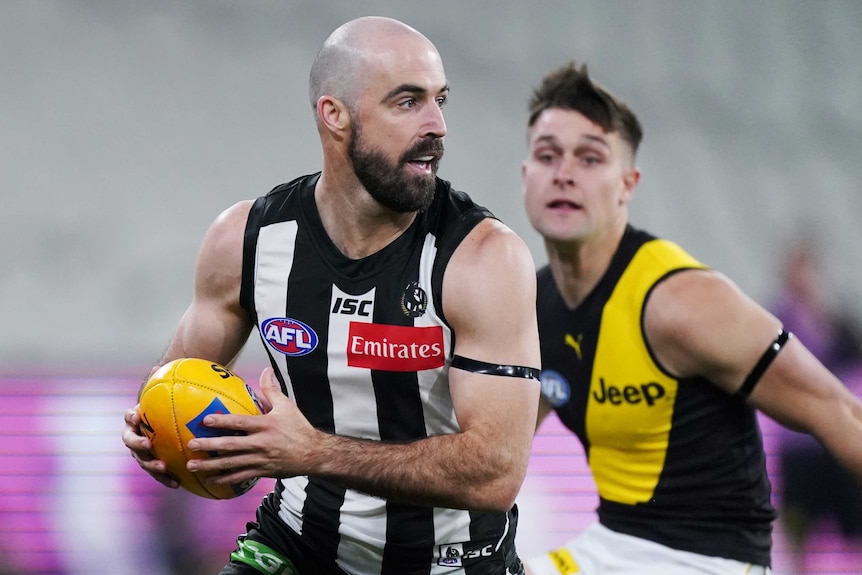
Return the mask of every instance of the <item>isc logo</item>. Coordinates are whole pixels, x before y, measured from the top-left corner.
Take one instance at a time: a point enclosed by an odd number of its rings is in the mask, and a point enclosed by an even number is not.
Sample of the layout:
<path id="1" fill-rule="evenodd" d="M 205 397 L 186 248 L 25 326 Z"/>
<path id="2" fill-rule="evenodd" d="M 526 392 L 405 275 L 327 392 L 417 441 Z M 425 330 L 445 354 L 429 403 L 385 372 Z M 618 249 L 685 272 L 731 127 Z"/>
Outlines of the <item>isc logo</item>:
<path id="1" fill-rule="evenodd" d="M 277 351 L 288 356 L 300 356 L 308 354 L 315 349 L 318 343 L 318 336 L 309 326 L 297 320 L 290 318 L 269 318 L 261 326 L 262 336 L 269 345 Z"/>
<path id="2" fill-rule="evenodd" d="M 350 315 L 357 315 L 366 317 L 370 315 L 369 307 L 374 303 L 370 300 L 363 300 L 348 298 L 337 297 L 334 302 L 331 313 L 335 314 Z"/>

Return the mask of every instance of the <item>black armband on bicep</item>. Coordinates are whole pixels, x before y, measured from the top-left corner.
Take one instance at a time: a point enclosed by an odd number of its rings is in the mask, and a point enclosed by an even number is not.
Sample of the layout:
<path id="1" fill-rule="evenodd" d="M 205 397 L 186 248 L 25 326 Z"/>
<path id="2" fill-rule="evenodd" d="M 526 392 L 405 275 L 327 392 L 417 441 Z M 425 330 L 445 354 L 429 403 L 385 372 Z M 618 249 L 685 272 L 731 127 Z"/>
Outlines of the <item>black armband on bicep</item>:
<path id="1" fill-rule="evenodd" d="M 540 370 L 531 367 L 495 364 L 468 358 L 459 355 L 455 355 L 452 360 L 451 367 L 475 373 L 511 377 L 539 380 Z"/>
<path id="2" fill-rule="evenodd" d="M 776 337 L 758 361 L 746 378 L 741 387 L 735 394 L 744 400 L 748 398 L 755 387 L 766 370 L 792 335 L 791 333 L 786 331 L 782 328 Z"/>

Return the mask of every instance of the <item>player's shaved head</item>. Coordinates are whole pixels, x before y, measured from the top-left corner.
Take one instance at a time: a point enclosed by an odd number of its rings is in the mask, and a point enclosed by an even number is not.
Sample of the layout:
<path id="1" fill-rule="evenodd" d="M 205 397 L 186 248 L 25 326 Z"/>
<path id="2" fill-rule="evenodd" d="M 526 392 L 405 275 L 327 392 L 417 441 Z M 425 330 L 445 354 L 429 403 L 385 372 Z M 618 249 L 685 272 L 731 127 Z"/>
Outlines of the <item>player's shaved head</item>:
<path id="1" fill-rule="evenodd" d="M 309 82 L 309 96 L 312 107 L 316 109 L 319 98 L 325 95 L 330 95 L 342 101 L 351 109 L 355 108 L 359 95 L 373 65 L 376 56 L 390 52 L 405 49 L 408 40 L 424 42 L 430 49 L 437 51 L 428 39 L 415 29 L 397 20 L 383 17 L 362 17 L 350 21 L 337 28 L 327 39 L 318 53 L 311 67 Z"/>

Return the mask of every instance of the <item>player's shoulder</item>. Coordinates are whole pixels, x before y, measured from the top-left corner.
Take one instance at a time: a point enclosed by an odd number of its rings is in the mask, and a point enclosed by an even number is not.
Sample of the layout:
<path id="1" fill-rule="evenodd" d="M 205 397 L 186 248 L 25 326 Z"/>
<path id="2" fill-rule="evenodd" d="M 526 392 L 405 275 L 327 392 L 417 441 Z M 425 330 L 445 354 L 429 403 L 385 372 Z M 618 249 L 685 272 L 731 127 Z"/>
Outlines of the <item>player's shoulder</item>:
<path id="1" fill-rule="evenodd" d="M 535 269 L 531 254 L 524 240 L 515 232 L 501 221 L 494 218 L 486 218 L 477 223 L 467 236 L 466 241 L 462 244 L 465 250 L 471 252 L 478 258 L 493 258 L 497 265 L 514 265 L 518 263 L 529 263 L 531 273 Z"/>
<path id="2" fill-rule="evenodd" d="M 448 288 L 443 289 L 451 294 L 458 294 L 458 303 L 473 302 L 468 305 L 479 305 L 476 298 L 480 300 L 492 299 L 489 294 L 513 293 L 522 295 L 526 301 L 535 301 L 535 268 L 531 253 L 522 239 L 509 228 L 497 220 L 489 219 L 478 223 L 460 244 L 453 255 L 447 267 L 445 276 Z M 468 292 L 475 297 L 466 296 Z"/>
<path id="3" fill-rule="evenodd" d="M 691 291 L 695 292 L 703 287 L 704 282 L 708 286 L 716 277 L 709 267 L 690 254 L 686 249 L 674 241 L 656 236 L 648 232 L 633 227 L 629 225 L 626 229 L 610 264 L 609 275 L 628 278 L 630 282 L 639 283 L 645 290 L 686 291 L 691 282 Z"/>
<path id="4" fill-rule="evenodd" d="M 715 270 L 707 268 L 686 268 L 665 278 L 654 287 L 645 305 L 648 330 L 654 338 L 662 334 L 669 339 L 680 339 L 696 338 L 698 330 L 721 323 L 734 316 L 740 302 L 746 299 L 739 287 L 727 276 Z"/>
<path id="5" fill-rule="evenodd" d="M 242 200 L 233 204 L 219 213 L 207 230 L 199 254 L 200 262 L 215 265 L 225 265 L 234 261 L 241 261 L 241 256 L 246 223 L 249 212 L 255 200 Z"/>
<path id="6" fill-rule="evenodd" d="M 254 203 L 253 199 L 246 199 L 237 202 L 226 208 L 219 214 L 214 222 L 214 225 L 219 225 L 223 227 L 230 227 L 239 225 L 243 227 L 250 211 Z"/>
<path id="7" fill-rule="evenodd" d="M 665 277 L 653 288 L 654 292 L 665 296 L 667 303 L 671 303 L 680 301 L 693 303 L 701 306 L 713 299 L 709 296 L 715 296 L 727 291 L 739 291 L 738 287 L 730 278 L 718 271 L 707 267 L 681 267 Z"/>
<path id="8" fill-rule="evenodd" d="M 211 244 L 218 244 L 231 243 L 241 238 L 244 233 L 246 222 L 254 201 L 249 199 L 236 202 L 219 213 L 210 226 L 206 235 L 206 241 Z"/>

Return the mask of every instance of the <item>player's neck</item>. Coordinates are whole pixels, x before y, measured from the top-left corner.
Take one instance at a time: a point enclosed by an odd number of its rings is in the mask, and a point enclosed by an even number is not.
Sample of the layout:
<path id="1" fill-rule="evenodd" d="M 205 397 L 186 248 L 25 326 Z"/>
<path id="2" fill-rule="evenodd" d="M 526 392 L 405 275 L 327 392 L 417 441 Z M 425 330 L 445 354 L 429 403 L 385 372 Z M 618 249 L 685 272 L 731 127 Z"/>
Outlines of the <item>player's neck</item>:
<path id="1" fill-rule="evenodd" d="M 358 184 L 348 185 L 326 181 L 321 177 L 315 189 L 315 202 L 325 231 L 337 248 L 348 258 L 358 259 L 374 254 L 388 245 L 402 234 L 415 220 L 416 212 L 398 213 L 383 207 L 367 194 Z"/>
<path id="2" fill-rule="evenodd" d="M 573 309 L 580 305 L 593 290 L 605 274 L 615 253 L 623 232 L 613 233 L 564 244 L 556 244 L 546 241 L 546 250 L 549 264 L 554 280 L 563 299 L 569 308 Z"/>

